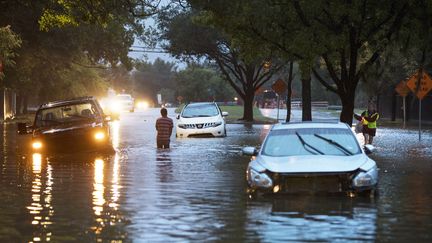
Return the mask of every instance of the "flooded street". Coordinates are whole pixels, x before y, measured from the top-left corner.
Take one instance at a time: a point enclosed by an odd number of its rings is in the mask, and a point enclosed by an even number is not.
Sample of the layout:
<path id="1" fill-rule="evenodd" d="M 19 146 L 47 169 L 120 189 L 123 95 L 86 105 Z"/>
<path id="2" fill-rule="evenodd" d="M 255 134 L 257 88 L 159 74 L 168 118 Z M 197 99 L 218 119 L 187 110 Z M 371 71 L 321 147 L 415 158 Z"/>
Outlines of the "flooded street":
<path id="1" fill-rule="evenodd" d="M 375 142 L 377 150 L 371 157 L 375 159 L 380 169 L 379 197 L 375 198 L 300 195 L 270 198 L 249 199 L 246 193 L 245 169 L 250 158 L 239 155 L 243 146 L 259 146 L 271 126 L 267 125 L 227 125 L 228 136 L 224 138 L 202 138 L 176 139 L 173 134 L 170 150 L 156 150 L 155 120 L 159 115 L 159 109 L 149 110 L 123 114 L 120 121 L 113 123 L 113 140 L 116 151 L 115 155 L 90 154 L 51 156 L 30 153 L 28 148 L 29 136 L 17 136 L 14 125 L 1 126 L 0 175 L 0 242 L 111 242 L 234 241 L 260 242 L 289 241 L 401 241 L 432 242 L 432 130 L 425 130 L 419 143 L 417 131 L 397 128 L 379 128 Z M 171 108 L 167 114 L 174 119 L 174 112 Z"/>

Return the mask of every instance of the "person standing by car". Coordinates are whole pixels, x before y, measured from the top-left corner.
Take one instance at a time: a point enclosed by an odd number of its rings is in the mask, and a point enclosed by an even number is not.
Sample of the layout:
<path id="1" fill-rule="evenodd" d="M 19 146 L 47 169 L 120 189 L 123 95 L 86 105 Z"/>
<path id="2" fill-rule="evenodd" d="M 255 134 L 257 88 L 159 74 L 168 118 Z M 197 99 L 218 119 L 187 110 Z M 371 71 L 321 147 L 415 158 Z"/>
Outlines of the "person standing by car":
<path id="1" fill-rule="evenodd" d="M 173 123 L 172 119 L 167 117 L 167 109 L 163 107 L 160 111 L 162 117 L 158 118 L 156 122 L 157 138 L 157 147 L 160 148 L 169 148 L 170 144 L 170 138 L 172 131 L 173 127 Z"/>
<path id="2" fill-rule="evenodd" d="M 354 114 L 355 119 L 356 119 L 362 122 L 363 126 L 362 131 L 364 137 L 365 145 L 368 144 L 372 144 L 374 136 L 376 135 L 377 122 L 375 122 L 379 119 L 379 115 L 374 104 L 369 102 L 368 109 L 365 111 L 360 115 Z"/>

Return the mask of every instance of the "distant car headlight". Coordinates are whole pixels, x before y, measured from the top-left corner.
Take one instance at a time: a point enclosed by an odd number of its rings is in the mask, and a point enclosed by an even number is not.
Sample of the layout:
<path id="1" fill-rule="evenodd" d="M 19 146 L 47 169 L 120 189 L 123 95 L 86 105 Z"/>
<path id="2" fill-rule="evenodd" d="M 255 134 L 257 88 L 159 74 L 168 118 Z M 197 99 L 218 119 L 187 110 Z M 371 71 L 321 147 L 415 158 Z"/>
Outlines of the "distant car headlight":
<path id="1" fill-rule="evenodd" d="M 119 102 L 113 101 L 110 105 L 110 109 L 113 111 L 117 112 L 121 110 L 121 104 Z"/>
<path id="2" fill-rule="evenodd" d="M 368 187 L 376 185 L 378 181 L 378 170 L 376 166 L 370 170 L 366 172 L 362 172 L 358 173 L 356 177 L 353 180 L 353 186 L 356 187 Z"/>
<path id="3" fill-rule="evenodd" d="M 103 132 L 97 132 L 94 134 L 94 138 L 99 141 L 102 140 L 106 139 L 105 138 L 105 133 Z"/>
<path id="4" fill-rule="evenodd" d="M 32 148 L 38 150 L 36 149 L 41 149 L 43 145 L 42 146 L 42 142 L 38 141 L 34 141 L 32 144 Z"/>
<path id="5" fill-rule="evenodd" d="M 265 173 L 264 172 L 262 173 L 258 172 L 251 168 L 248 168 L 248 175 L 247 173 L 248 178 L 247 178 L 249 182 L 251 185 L 252 186 L 264 188 L 270 188 L 273 186 L 273 182 L 271 178 Z"/>
<path id="6" fill-rule="evenodd" d="M 181 124 L 181 123 L 177 125 L 179 128 L 186 129 L 186 125 L 185 124 Z"/>
<path id="7" fill-rule="evenodd" d="M 137 103 L 137 107 L 142 109 L 146 109 L 150 107 L 149 103 L 145 101 L 142 101 Z"/>

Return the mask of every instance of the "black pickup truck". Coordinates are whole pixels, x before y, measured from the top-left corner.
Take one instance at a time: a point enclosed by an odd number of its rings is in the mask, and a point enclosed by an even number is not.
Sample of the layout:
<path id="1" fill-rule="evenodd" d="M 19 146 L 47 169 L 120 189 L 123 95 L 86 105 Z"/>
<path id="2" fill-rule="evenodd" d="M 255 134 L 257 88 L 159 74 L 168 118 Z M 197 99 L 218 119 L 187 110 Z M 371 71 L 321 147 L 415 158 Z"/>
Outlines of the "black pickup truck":
<path id="1" fill-rule="evenodd" d="M 18 134 L 27 134 L 32 133 L 32 141 L 31 146 L 34 152 L 65 152 L 90 151 L 100 150 L 105 151 L 114 151 L 112 145 L 110 130 L 110 117 L 105 115 L 96 98 L 92 97 L 83 97 L 73 99 L 51 102 L 41 105 L 36 112 L 34 122 L 30 126 L 24 123 L 18 123 Z"/>

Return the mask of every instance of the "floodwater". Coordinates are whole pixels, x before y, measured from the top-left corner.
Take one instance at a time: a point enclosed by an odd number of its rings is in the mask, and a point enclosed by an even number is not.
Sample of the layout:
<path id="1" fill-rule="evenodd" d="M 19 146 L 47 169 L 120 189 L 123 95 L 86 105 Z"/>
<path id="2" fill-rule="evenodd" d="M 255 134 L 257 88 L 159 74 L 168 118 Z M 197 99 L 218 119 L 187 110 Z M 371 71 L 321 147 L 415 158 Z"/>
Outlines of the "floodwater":
<path id="1" fill-rule="evenodd" d="M 154 124 L 159 110 L 152 109 L 122 115 L 121 120 L 113 124 L 113 141 L 117 151 L 114 155 L 92 154 L 82 154 L 55 156 L 31 154 L 26 146 L 30 137 L 16 135 L 13 124 L 0 127 L 1 142 L 0 157 L 0 242 L 114 242 L 231 241 L 242 242 L 309 241 L 349 241 L 432 242 L 432 131 L 424 131 L 421 143 L 415 130 L 405 130 L 398 128 L 379 128 L 375 143 L 378 151 L 372 155 L 380 168 L 379 198 L 350 198 L 343 196 L 318 196 L 302 195 L 267 198 L 249 199 L 246 194 L 245 171 L 249 158 L 239 155 L 243 146 L 258 146 L 268 131 L 269 125 L 227 125 L 228 138 L 216 138 L 172 139 L 171 150 L 156 150 Z"/>

